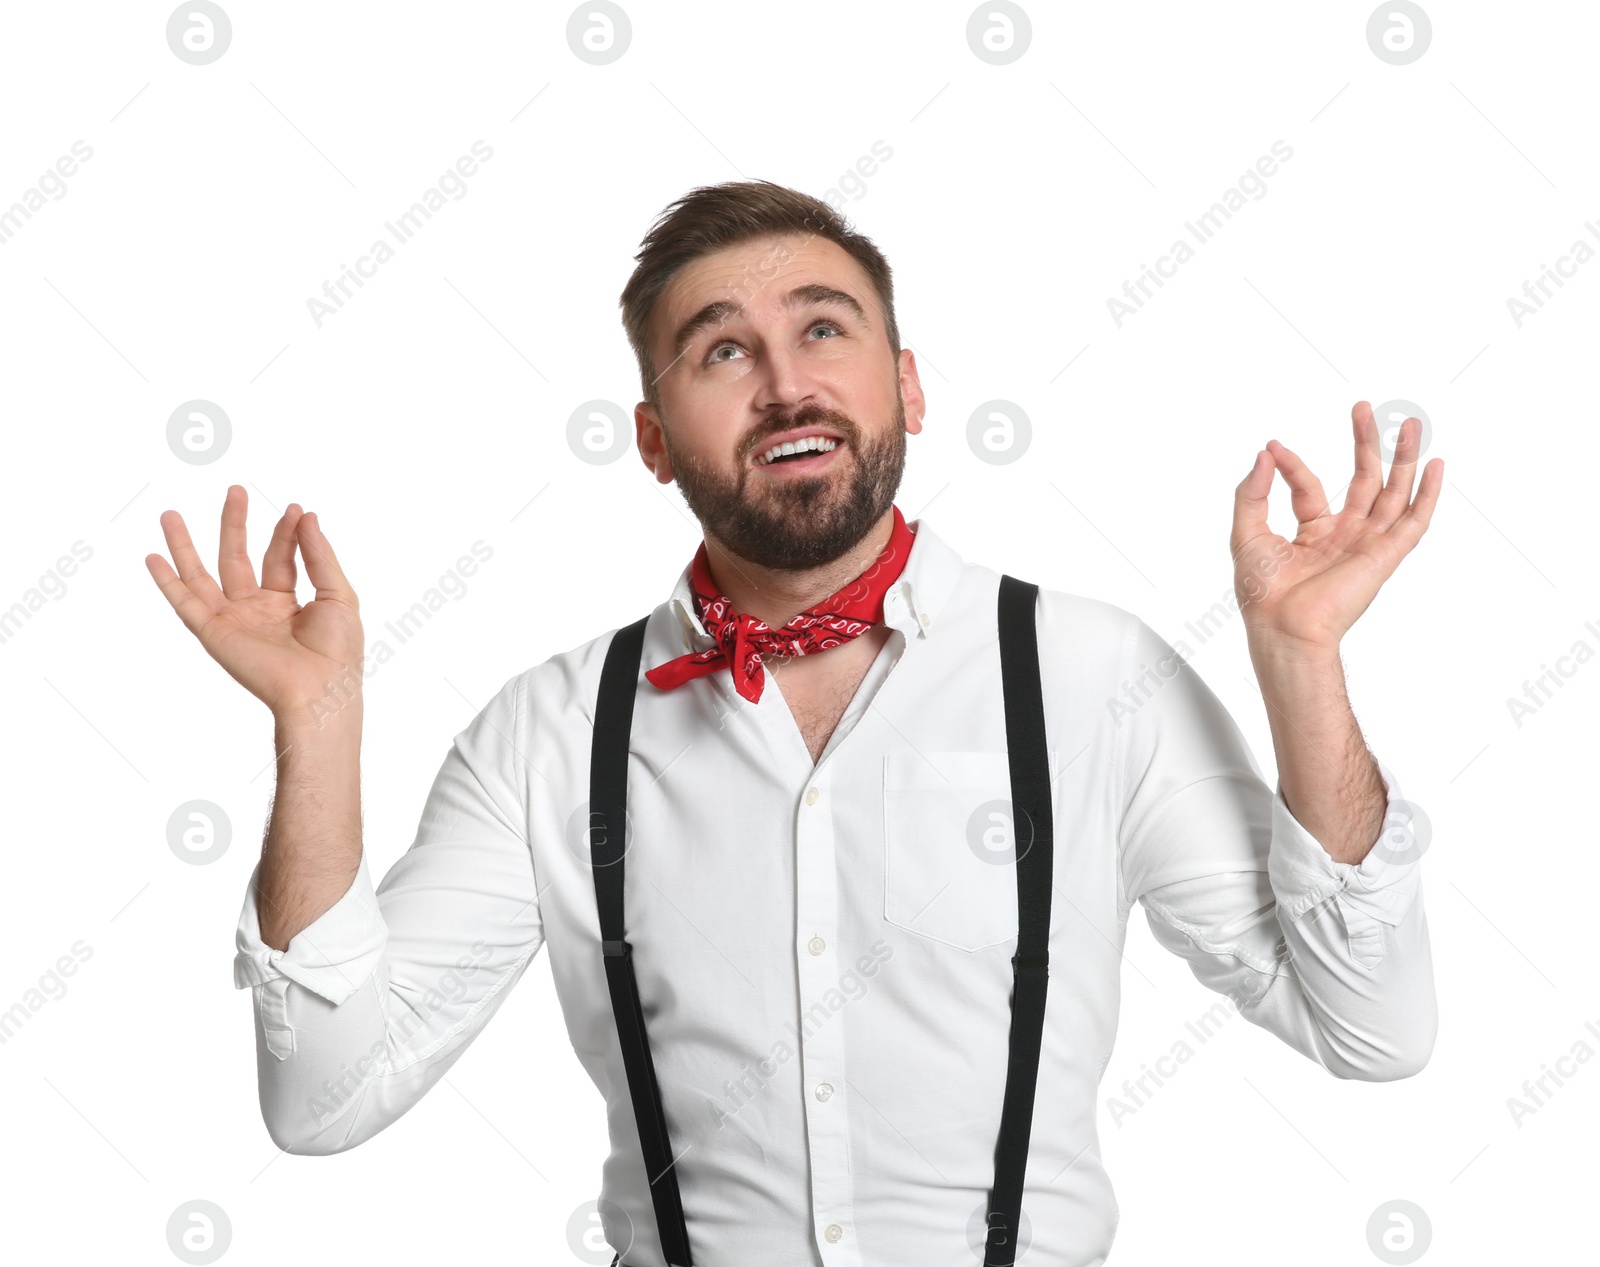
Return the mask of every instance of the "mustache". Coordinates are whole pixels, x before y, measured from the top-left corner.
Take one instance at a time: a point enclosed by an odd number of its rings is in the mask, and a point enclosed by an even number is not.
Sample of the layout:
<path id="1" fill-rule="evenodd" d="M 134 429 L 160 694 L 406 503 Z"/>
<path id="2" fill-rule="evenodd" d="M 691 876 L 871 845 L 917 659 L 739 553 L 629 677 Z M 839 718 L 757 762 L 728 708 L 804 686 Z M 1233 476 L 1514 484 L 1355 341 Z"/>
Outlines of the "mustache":
<path id="1" fill-rule="evenodd" d="M 774 415 L 758 434 L 749 441 L 745 448 L 746 456 L 758 451 L 768 443 L 771 438 L 789 431 L 815 425 L 822 425 L 838 432 L 847 443 L 855 444 L 858 429 L 850 419 L 842 415 L 820 407 L 811 407 L 786 415 Z"/>

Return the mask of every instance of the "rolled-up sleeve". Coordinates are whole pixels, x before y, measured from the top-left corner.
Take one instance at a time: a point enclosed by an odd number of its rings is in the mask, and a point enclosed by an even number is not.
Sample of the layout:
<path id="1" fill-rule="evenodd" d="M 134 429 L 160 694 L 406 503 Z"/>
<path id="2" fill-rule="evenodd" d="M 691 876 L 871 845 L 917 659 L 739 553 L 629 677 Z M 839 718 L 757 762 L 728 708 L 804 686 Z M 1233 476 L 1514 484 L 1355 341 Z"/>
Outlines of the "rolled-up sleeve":
<path id="1" fill-rule="evenodd" d="M 367 871 L 367 854 L 363 851 L 356 876 L 344 895 L 330 908 L 291 939 L 285 951 L 269 947 L 261 939 L 259 924 L 258 862 L 251 875 L 236 933 L 234 983 L 237 988 L 255 987 L 266 1046 L 275 1059 L 287 1059 L 295 1051 L 295 1031 L 288 1022 L 285 1005 L 289 984 L 297 984 L 335 1005 L 342 1004 L 372 976 L 387 943 L 387 930 Z"/>
<path id="2" fill-rule="evenodd" d="M 452 743 L 430 789 L 414 842 L 373 890 L 364 849 L 354 880 L 338 901 L 277 951 L 260 940 L 256 868 L 251 874 L 235 936 L 234 983 L 253 992 L 260 1104 L 269 1134 L 279 1147 L 295 1153 L 328 1154 L 354 1147 L 398 1119 L 443 1075 L 487 1023 L 544 942 L 526 825 L 524 760 L 525 682 L 511 678 Z"/>
<path id="3" fill-rule="evenodd" d="M 1376 1081 L 1410 1077 L 1426 1065 L 1435 1042 L 1437 1014 L 1430 950 L 1420 887 L 1420 858 L 1428 843 L 1426 823 L 1404 799 L 1392 770 L 1374 758 L 1387 791 L 1387 820 L 1361 864 L 1338 863 L 1290 811 L 1279 788 L 1269 787 L 1235 722 L 1218 699 L 1172 646 L 1139 620 L 1125 642 L 1122 681 L 1146 684 L 1119 712 L 1117 783 L 1123 803 L 1119 839 L 1124 912 L 1139 901 L 1157 941 L 1186 960 L 1204 986 L 1228 997 L 1244 1016 L 1339 1077 Z"/>

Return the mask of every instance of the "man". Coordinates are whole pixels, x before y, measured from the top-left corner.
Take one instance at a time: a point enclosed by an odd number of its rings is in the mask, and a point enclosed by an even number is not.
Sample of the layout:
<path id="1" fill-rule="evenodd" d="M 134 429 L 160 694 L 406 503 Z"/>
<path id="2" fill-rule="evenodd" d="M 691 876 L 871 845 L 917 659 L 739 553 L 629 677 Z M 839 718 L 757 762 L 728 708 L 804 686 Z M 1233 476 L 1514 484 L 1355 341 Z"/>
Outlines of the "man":
<path id="1" fill-rule="evenodd" d="M 271 823 L 238 925 L 235 982 L 255 994 L 262 1113 L 274 1142 L 298 1154 L 344 1151 L 394 1122 L 459 1058 L 545 944 L 572 1046 L 606 1099 L 611 1143 L 599 1206 L 607 1241 L 630 1267 L 676 1262 L 857 1267 L 988 1261 L 1090 1267 L 1108 1254 L 1117 1212 L 1095 1139 L 1096 1087 L 1112 1050 L 1127 915 L 1138 901 L 1158 938 L 1247 1017 L 1338 1077 L 1381 1081 L 1415 1074 L 1431 1056 L 1437 1018 L 1415 843 L 1393 776 L 1370 755 L 1343 691 L 1339 641 L 1426 529 L 1443 479 L 1435 458 L 1412 501 L 1420 429 L 1407 419 L 1386 486 L 1370 406 L 1354 406 L 1355 473 L 1339 513 L 1296 455 L 1273 440 L 1236 488 L 1231 549 L 1249 647 L 1271 723 L 1279 783 L 1269 791 L 1234 722 L 1173 648 L 1138 618 L 1107 603 L 1045 588 L 1029 604 L 1038 665 L 1011 682 L 1042 701 L 1049 804 L 1017 814 L 1009 750 L 1020 710 L 1003 698 L 998 573 L 963 561 L 922 519 L 908 523 L 892 500 L 926 408 L 913 354 L 899 345 L 888 264 L 823 203 L 765 181 L 696 189 L 661 216 L 621 300 L 646 397 L 635 410 L 638 451 L 659 482 L 677 481 L 705 536 L 668 599 L 635 628 L 612 631 L 514 676 L 454 742 L 433 785 L 414 844 L 373 891 L 358 828 L 359 693 L 328 709 L 328 682 L 354 681 L 364 646 L 356 598 L 315 515 L 292 503 L 275 528 L 257 585 L 245 546 L 245 490 L 232 486 L 223 505 L 218 584 L 206 574 L 175 511 L 160 519 L 177 569 L 151 554 L 150 573 L 210 654 L 273 710 L 279 759 Z M 1020 906 L 1037 850 L 1049 850 L 1048 978 L 1017 1236 L 996 1217 L 997 1134 L 1018 1055 L 1008 1045 L 1024 970 L 1045 957 L 1022 952 Z M 1265 523 L 1274 469 L 1290 484 L 1299 532 L 1286 542 Z M 626 815 L 594 806 L 603 753 L 620 756 Z M 603 937 L 601 888 L 625 877 L 625 916 Z M 630 629 L 643 640 L 616 661 L 622 692 L 601 698 L 603 668 Z M 307 606 L 294 599 L 296 549 L 317 592 Z"/>

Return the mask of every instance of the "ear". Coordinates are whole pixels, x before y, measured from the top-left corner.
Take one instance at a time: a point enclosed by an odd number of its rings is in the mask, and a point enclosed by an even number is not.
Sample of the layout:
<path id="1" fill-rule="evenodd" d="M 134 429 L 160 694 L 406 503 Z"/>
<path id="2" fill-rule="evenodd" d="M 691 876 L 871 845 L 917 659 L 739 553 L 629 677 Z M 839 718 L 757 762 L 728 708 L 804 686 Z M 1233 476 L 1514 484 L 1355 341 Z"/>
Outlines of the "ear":
<path id="1" fill-rule="evenodd" d="M 663 429 L 657 409 L 647 401 L 640 401 L 635 408 L 636 443 L 642 460 L 661 484 L 671 483 L 674 478 L 672 463 L 662 439 Z"/>
<path id="2" fill-rule="evenodd" d="M 926 402 L 921 386 L 914 354 L 909 348 L 901 348 L 898 369 L 901 395 L 904 403 L 906 418 L 906 429 L 909 434 L 918 434 L 922 429 L 922 420 L 926 412 Z"/>

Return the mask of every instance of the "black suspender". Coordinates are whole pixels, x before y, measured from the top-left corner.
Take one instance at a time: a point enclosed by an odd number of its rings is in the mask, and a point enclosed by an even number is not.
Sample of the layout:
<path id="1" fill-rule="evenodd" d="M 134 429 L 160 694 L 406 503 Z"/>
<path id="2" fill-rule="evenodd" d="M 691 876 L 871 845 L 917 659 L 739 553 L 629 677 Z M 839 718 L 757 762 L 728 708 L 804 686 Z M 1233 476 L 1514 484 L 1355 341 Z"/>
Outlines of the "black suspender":
<path id="1" fill-rule="evenodd" d="M 998 616 L 1003 695 L 1012 796 L 1018 894 L 1018 938 L 1013 963 L 1012 1012 L 1007 1073 L 996 1154 L 996 1177 L 990 1196 L 985 1267 L 1012 1267 L 1015 1258 L 1046 1005 L 1053 849 L 1053 816 L 1035 616 L 1037 586 L 1002 574 L 999 590 Z"/>
<path id="2" fill-rule="evenodd" d="M 1018 938 L 1013 963 L 1012 1010 L 1007 1075 L 995 1159 L 995 1179 L 988 1206 L 985 1267 L 1014 1267 L 1045 1012 L 1052 880 L 1053 820 L 1035 614 L 1038 586 L 1002 574 L 998 602 L 998 627 L 1018 880 Z M 607 651 L 600 679 L 591 756 L 590 841 L 605 970 L 665 1260 L 674 1267 L 692 1267 L 686 1224 L 629 943 L 624 936 L 624 845 L 629 738 L 646 622 L 647 616 L 617 631 Z"/>
<path id="3" fill-rule="evenodd" d="M 624 938 L 624 877 L 625 817 L 629 738 L 647 615 L 617 632 L 608 650 L 601 674 L 591 754 L 590 841 L 605 970 L 665 1259 L 675 1267 L 692 1267 L 686 1225 L 659 1091 L 648 1043 L 630 944 Z"/>

